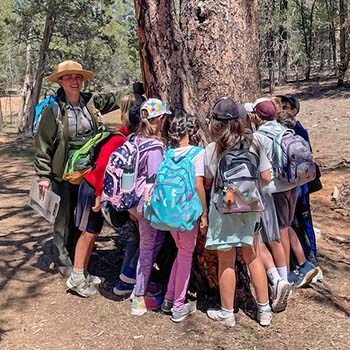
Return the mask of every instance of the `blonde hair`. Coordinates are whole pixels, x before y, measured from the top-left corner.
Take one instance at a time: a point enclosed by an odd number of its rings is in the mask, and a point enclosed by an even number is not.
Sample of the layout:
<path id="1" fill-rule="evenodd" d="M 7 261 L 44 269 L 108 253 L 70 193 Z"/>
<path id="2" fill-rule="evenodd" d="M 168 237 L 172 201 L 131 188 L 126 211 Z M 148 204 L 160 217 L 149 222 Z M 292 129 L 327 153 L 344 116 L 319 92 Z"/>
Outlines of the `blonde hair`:
<path id="1" fill-rule="evenodd" d="M 166 143 L 164 137 L 160 136 L 155 127 L 155 124 L 161 122 L 161 118 L 164 118 L 164 114 L 151 119 L 148 119 L 148 112 L 144 110 L 141 110 L 140 117 L 140 123 L 136 131 L 136 134 L 140 135 L 146 138 L 152 138 L 157 139 L 163 142 L 164 143 Z"/>
<path id="2" fill-rule="evenodd" d="M 274 96 L 269 99 L 274 103 L 276 111 L 275 118 L 276 119 L 277 119 L 277 115 L 281 112 L 283 108 L 282 107 L 282 102 L 280 97 Z"/>
<path id="3" fill-rule="evenodd" d="M 131 108 L 135 103 L 136 99 L 136 97 L 134 93 L 129 93 L 121 98 L 120 103 L 121 115 L 121 119 L 124 125 L 125 124 L 127 127 L 131 125 L 129 125 L 129 112 Z"/>

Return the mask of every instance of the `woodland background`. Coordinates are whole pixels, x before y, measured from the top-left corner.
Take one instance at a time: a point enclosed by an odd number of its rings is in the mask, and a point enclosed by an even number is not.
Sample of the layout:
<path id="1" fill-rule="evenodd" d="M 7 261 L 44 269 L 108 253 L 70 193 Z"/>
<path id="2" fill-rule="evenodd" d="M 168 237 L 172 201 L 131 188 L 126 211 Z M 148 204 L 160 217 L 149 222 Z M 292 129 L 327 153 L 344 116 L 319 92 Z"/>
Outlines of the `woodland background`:
<path id="1" fill-rule="evenodd" d="M 133 0 L 73 0 L 69 1 L 51 0 L 1 0 L 0 16 L 0 97 L 0 129 L 12 127 L 16 131 L 28 131 L 35 104 L 42 96 L 53 92 L 54 87 L 42 79 L 52 71 L 58 63 L 69 58 L 81 62 L 83 66 L 95 72 L 95 80 L 86 84 L 85 89 L 92 91 L 112 91 L 124 86 L 141 77 L 137 30 Z M 330 78 L 336 79 L 339 86 L 345 85 L 350 56 L 349 33 L 350 29 L 349 10 L 349 0 L 259 0 L 259 62 L 261 86 L 272 94 L 276 86 L 280 86 L 292 81 L 324 80 Z M 171 3 L 181 28 L 181 10 L 184 2 L 180 0 Z"/>

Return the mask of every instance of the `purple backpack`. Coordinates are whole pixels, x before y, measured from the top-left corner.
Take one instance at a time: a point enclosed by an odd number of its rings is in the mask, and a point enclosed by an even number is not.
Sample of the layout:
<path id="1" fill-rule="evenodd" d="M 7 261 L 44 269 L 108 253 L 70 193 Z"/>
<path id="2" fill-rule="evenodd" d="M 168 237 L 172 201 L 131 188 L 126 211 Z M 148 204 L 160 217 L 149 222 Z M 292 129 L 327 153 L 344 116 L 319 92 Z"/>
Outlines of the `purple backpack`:
<path id="1" fill-rule="evenodd" d="M 163 143 L 157 139 L 142 138 L 132 135 L 124 144 L 111 154 L 105 171 L 104 180 L 104 188 L 102 197 L 102 201 L 111 203 L 114 209 L 118 211 L 122 211 L 130 209 L 138 205 L 139 200 L 143 193 L 144 184 L 147 177 L 146 171 L 147 167 L 147 157 L 148 151 L 158 148 L 163 150 Z"/>
<path id="2" fill-rule="evenodd" d="M 314 162 L 309 143 L 305 139 L 298 135 L 295 135 L 294 130 L 290 129 L 285 129 L 279 132 L 275 132 L 269 128 L 262 126 L 257 131 L 267 136 L 273 140 L 273 167 L 275 172 L 275 176 L 283 183 L 287 185 L 292 184 L 299 186 L 314 180 L 316 176 L 316 166 Z"/>

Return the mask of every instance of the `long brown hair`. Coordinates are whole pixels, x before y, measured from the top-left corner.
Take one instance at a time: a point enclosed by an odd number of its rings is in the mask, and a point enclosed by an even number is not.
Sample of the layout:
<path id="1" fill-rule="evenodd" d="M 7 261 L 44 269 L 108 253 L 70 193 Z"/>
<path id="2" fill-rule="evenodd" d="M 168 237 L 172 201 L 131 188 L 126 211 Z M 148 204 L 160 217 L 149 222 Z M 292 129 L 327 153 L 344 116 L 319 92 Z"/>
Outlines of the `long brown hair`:
<path id="1" fill-rule="evenodd" d="M 249 145 L 252 143 L 253 138 L 252 133 L 245 129 L 243 124 L 243 120 L 240 118 L 229 120 L 217 120 L 213 118 L 210 123 L 209 129 L 211 136 L 212 140 L 215 140 L 216 144 L 216 153 L 218 158 L 225 150 L 234 146 L 243 139 L 247 141 Z"/>

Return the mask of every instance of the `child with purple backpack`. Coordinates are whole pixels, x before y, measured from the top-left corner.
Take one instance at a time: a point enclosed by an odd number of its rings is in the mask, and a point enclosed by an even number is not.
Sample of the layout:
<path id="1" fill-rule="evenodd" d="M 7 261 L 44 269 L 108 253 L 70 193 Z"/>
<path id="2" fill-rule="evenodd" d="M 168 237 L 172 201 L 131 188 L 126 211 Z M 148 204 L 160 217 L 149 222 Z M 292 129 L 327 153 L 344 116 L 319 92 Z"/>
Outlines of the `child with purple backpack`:
<path id="1" fill-rule="evenodd" d="M 151 98 L 144 102 L 141 108 L 141 115 L 140 126 L 136 132 L 136 136 L 134 142 L 139 145 L 140 149 L 145 142 L 152 142 L 153 146 L 140 155 L 138 172 L 137 175 L 136 191 L 139 195 L 140 199 L 136 207 L 130 209 L 129 212 L 137 218 L 139 229 L 140 238 L 139 253 L 136 276 L 136 283 L 132 298 L 131 315 L 140 316 L 147 312 L 144 295 L 146 295 L 147 288 L 152 268 L 164 239 L 163 233 L 157 229 L 153 228 L 143 215 L 144 195 L 146 180 L 154 177 L 158 170 L 159 166 L 163 159 L 163 147 L 164 143 L 161 137 L 164 121 L 167 115 L 172 114 L 167 109 L 165 103 L 157 99 Z"/>

